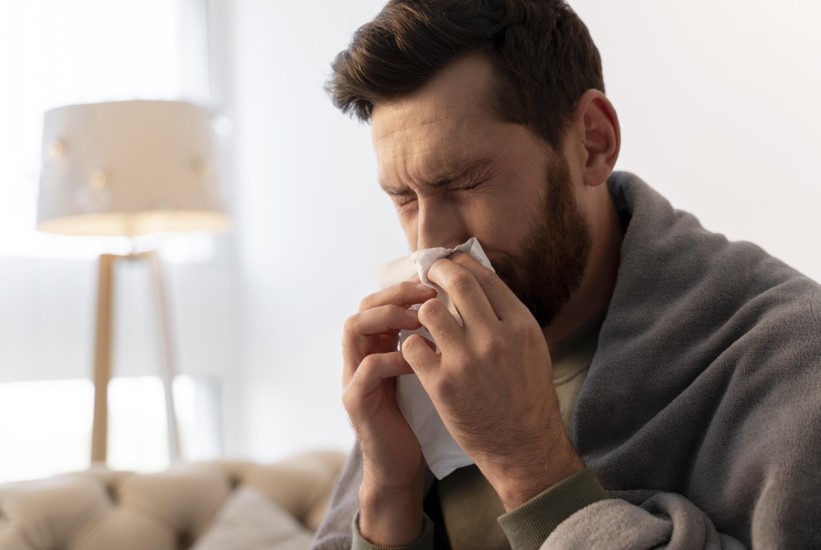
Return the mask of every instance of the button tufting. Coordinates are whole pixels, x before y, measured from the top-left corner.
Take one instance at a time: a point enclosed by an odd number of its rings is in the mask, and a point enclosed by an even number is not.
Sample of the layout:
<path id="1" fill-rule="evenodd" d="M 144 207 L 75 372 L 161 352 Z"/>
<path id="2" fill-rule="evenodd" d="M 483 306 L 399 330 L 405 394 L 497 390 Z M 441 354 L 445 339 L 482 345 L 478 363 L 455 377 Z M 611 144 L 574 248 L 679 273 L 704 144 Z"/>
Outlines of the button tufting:
<path id="1" fill-rule="evenodd" d="M 118 486 L 117 488 L 113 482 L 109 482 L 105 484 L 105 488 L 109 501 L 115 506 L 119 504 L 119 497 Z"/>
<path id="2" fill-rule="evenodd" d="M 240 480 L 238 476 L 234 475 L 230 475 L 229 478 L 229 483 L 231 491 L 233 491 L 239 486 L 240 482 Z"/>
<path id="3" fill-rule="evenodd" d="M 182 549 L 186 549 L 190 548 L 193 543 L 193 538 L 189 532 L 185 531 L 186 532 L 179 533 L 177 537 L 177 548 Z"/>

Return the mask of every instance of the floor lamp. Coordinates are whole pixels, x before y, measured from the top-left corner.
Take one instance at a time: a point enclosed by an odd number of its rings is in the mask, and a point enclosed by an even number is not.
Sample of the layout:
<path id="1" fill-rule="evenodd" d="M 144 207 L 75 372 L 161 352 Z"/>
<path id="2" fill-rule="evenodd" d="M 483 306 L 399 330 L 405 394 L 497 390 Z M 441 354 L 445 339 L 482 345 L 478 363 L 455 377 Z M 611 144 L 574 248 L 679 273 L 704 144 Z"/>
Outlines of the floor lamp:
<path id="1" fill-rule="evenodd" d="M 44 114 L 43 161 L 38 202 L 38 230 L 69 235 L 123 236 L 130 237 L 166 232 L 225 231 L 229 225 L 214 166 L 214 143 L 210 112 L 190 103 L 175 101 L 122 101 L 60 107 Z M 115 266 L 125 261 L 146 263 L 150 270 L 162 349 L 161 376 L 163 382 L 171 461 L 179 460 L 180 454 L 172 385 L 176 369 L 168 306 L 160 260 L 156 250 L 122 255 L 102 254 L 99 259 L 99 268 L 94 370 L 95 391 L 91 457 L 93 462 L 105 462 L 107 458 L 108 424 L 108 388 L 112 373 Z"/>

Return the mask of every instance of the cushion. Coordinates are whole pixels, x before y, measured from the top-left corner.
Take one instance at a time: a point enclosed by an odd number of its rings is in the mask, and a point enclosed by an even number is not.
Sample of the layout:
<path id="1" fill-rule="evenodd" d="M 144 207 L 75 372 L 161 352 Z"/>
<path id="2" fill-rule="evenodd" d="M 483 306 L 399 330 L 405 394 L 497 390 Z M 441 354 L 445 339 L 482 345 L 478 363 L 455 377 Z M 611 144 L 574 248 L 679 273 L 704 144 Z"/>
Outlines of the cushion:
<path id="1" fill-rule="evenodd" d="M 191 550 L 224 550 L 229 548 L 233 550 L 307 550 L 310 546 L 313 537 L 311 533 L 295 520 L 293 516 L 276 503 L 252 488 L 240 487 L 232 494 L 218 513 L 212 525 L 196 543 Z"/>

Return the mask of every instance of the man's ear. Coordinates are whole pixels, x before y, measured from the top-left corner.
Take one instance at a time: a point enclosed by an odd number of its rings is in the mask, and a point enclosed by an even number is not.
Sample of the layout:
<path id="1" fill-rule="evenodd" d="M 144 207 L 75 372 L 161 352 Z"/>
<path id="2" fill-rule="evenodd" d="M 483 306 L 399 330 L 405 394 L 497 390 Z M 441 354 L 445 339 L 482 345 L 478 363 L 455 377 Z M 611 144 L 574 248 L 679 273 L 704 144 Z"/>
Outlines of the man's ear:
<path id="1" fill-rule="evenodd" d="M 577 106 L 574 117 L 581 139 L 582 156 L 584 163 L 582 167 L 584 185 L 593 187 L 604 183 L 613 171 L 620 151 L 620 127 L 617 114 L 612 104 L 600 90 L 590 89 L 582 96 Z"/>

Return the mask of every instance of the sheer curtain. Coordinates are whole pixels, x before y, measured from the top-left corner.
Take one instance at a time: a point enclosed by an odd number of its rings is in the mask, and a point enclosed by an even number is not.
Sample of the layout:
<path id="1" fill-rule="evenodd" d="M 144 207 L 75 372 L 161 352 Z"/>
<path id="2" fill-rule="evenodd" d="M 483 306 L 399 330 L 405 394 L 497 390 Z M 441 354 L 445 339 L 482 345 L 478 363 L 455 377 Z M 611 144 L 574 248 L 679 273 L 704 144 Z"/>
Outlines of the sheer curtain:
<path id="1" fill-rule="evenodd" d="M 0 166 L 0 256 L 92 257 L 100 252 L 101 242 L 92 238 L 81 239 L 40 234 L 34 231 L 43 113 L 48 109 L 65 104 L 130 99 L 186 99 L 206 105 L 210 103 L 206 0 L 3 0 L 0 6 Z"/>

